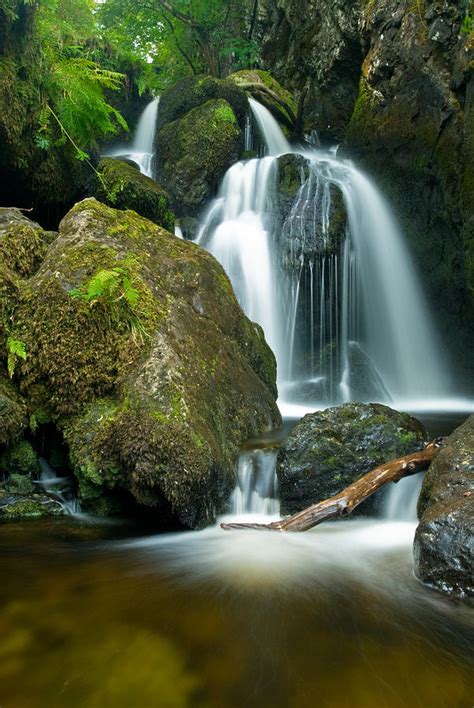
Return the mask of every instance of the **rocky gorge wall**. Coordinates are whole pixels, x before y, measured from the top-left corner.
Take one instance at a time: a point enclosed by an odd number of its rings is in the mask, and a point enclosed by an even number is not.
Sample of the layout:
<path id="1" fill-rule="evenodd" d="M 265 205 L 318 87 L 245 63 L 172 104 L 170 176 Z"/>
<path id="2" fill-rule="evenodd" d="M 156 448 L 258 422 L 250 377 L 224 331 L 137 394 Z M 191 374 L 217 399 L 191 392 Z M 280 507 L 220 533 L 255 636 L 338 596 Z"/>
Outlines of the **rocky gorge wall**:
<path id="1" fill-rule="evenodd" d="M 468 388 L 473 372 L 468 344 L 474 333 L 474 218 L 472 211 L 474 184 L 473 100 L 474 84 L 472 76 L 474 37 L 472 30 L 472 3 L 431 0 L 333 0 L 264 0 L 260 18 L 260 30 L 264 63 L 286 87 L 294 91 L 303 106 L 302 123 L 304 133 L 316 130 L 323 143 L 339 143 L 344 152 L 372 175 L 389 199 L 408 238 L 445 340 L 453 350 L 459 380 Z"/>

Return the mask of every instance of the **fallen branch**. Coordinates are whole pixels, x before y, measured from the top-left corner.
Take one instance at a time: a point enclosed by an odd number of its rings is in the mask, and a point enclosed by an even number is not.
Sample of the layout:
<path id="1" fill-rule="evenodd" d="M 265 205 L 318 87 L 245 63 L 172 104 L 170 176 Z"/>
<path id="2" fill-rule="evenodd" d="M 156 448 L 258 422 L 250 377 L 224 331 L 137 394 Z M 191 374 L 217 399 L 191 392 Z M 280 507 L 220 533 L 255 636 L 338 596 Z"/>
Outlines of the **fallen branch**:
<path id="1" fill-rule="evenodd" d="M 409 454 L 395 460 L 386 463 L 372 470 L 334 496 L 319 502 L 296 514 L 287 518 L 267 524 L 247 523 L 224 523 L 220 525 L 224 530 L 241 529 L 272 530 L 281 531 L 305 531 L 327 520 L 340 516 L 347 516 L 359 505 L 383 486 L 391 482 L 396 482 L 406 476 L 422 471 L 427 468 L 441 447 L 445 445 L 446 438 L 436 438 L 421 451 Z"/>

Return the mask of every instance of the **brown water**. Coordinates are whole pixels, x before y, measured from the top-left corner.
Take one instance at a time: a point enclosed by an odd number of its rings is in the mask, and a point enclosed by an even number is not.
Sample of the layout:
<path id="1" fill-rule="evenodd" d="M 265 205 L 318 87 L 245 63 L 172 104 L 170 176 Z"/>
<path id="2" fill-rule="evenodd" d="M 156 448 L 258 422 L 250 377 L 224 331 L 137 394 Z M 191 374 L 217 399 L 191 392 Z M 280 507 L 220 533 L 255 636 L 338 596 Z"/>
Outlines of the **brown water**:
<path id="1" fill-rule="evenodd" d="M 74 520 L 25 523 L 0 527 L 1 584 L 0 589 L 0 708 L 137 708 L 160 707 L 239 708 L 244 706 L 356 708 L 470 708 L 474 703 L 473 641 L 474 637 L 473 610 L 438 597 L 419 584 L 412 575 L 410 539 L 414 525 L 359 522 L 329 524 L 307 534 L 287 536 L 254 532 L 230 534 L 213 528 L 204 532 L 136 539 L 114 539 L 118 528 L 88 525 Z"/>

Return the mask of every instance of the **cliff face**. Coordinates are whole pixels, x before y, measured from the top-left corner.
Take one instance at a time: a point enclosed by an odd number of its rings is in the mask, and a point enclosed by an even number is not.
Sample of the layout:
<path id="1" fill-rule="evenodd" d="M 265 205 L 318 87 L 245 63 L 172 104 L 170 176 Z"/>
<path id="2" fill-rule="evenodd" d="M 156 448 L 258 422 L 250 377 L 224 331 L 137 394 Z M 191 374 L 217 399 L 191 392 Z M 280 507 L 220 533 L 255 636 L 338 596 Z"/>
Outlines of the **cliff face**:
<path id="1" fill-rule="evenodd" d="M 305 97 L 303 123 L 305 132 L 316 129 L 323 141 L 343 143 L 345 153 L 373 175 L 393 206 L 410 243 L 446 340 L 467 342 L 473 335 L 474 309 L 474 218 L 472 211 L 474 192 L 474 81 L 472 77 L 474 38 L 472 31 L 472 2 L 443 0 L 309 0 L 266 0 L 260 26 L 264 61 L 281 82 Z M 458 351 L 457 367 L 467 381 L 470 374 L 470 354 Z"/>

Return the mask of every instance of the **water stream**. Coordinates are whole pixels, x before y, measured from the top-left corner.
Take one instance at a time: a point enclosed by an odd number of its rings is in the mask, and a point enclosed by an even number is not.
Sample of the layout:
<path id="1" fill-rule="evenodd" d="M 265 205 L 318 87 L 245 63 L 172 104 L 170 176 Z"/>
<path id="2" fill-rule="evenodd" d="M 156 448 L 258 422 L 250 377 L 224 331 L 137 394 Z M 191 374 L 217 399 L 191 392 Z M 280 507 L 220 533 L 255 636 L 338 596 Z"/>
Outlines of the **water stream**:
<path id="1" fill-rule="evenodd" d="M 154 164 L 155 150 L 154 143 L 159 103 L 159 98 L 155 98 L 147 105 L 138 122 L 131 145 L 127 146 L 120 146 L 106 152 L 104 156 L 113 157 L 125 157 L 133 161 L 139 168 L 141 173 L 150 178 L 154 178 Z"/>

